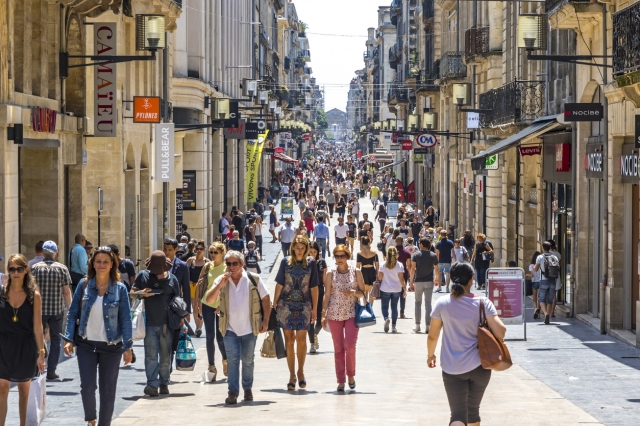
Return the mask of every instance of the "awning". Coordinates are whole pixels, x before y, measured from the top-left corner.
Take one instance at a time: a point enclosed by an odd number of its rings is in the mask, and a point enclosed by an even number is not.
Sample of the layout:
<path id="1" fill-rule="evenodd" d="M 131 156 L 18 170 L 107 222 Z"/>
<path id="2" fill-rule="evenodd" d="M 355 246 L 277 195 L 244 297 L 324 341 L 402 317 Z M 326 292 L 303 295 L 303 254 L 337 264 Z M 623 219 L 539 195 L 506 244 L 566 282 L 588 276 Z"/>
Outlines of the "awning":
<path id="1" fill-rule="evenodd" d="M 519 132 L 499 142 L 487 149 L 482 151 L 473 157 L 471 158 L 473 170 L 479 170 L 484 169 L 484 159 L 489 156 L 499 153 L 513 147 L 517 146 L 522 139 L 536 137 L 541 134 L 553 129 L 561 125 L 557 120 L 557 115 L 547 116 L 536 119 L 532 124 Z M 480 166 L 482 162 L 482 168 Z"/>
<path id="2" fill-rule="evenodd" d="M 382 170 L 384 169 L 393 167 L 407 162 L 406 158 L 405 160 L 400 161 L 395 163 L 389 164 L 378 168 L 378 170 Z"/>
<path id="3" fill-rule="evenodd" d="M 286 163 L 297 163 L 298 161 L 284 154 L 273 154 L 273 156 L 272 157 L 278 160 L 282 161 Z"/>

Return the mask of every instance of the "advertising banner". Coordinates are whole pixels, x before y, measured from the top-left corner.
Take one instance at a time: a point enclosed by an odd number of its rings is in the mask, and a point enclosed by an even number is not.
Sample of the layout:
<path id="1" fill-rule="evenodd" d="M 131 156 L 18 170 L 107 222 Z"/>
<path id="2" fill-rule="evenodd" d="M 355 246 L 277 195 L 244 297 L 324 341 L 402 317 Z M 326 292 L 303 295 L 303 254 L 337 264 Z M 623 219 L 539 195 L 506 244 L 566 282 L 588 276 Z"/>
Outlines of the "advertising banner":
<path id="1" fill-rule="evenodd" d="M 293 215 L 293 211 L 294 199 L 292 198 L 284 197 L 282 198 L 281 199 L 281 215 Z"/>
<path id="2" fill-rule="evenodd" d="M 116 88 L 117 76 L 116 72 L 117 68 L 117 63 L 104 63 L 95 67 L 94 78 L 94 137 L 116 137 L 117 123 L 117 112 L 116 101 L 117 103 Z M 101 23 L 93 22 L 94 56 L 113 56 L 117 55 L 117 23 Z"/>
<path id="3" fill-rule="evenodd" d="M 180 234 L 182 231 L 181 227 L 183 223 L 183 196 L 181 188 L 176 188 L 176 235 Z"/>
<path id="4" fill-rule="evenodd" d="M 524 321 L 524 295 L 524 271 L 520 268 L 490 268 L 487 272 L 487 293 L 488 297 L 493 303 L 501 320 L 506 324 L 522 324 Z"/>
<path id="5" fill-rule="evenodd" d="M 196 170 L 184 170 L 183 173 L 182 198 L 183 206 L 183 210 L 196 210 Z"/>
<path id="6" fill-rule="evenodd" d="M 161 123 L 156 125 L 155 126 L 155 180 L 158 182 L 172 182 L 174 179 L 174 123 Z"/>
<path id="7" fill-rule="evenodd" d="M 246 167 L 247 167 L 246 174 L 246 185 L 247 203 L 250 204 L 256 202 L 257 200 L 259 174 L 259 170 L 264 144 L 266 137 L 260 137 L 263 135 L 259 135 L 257 140 L 247 140 Z"/>
<path id="8" fill-rule="evenodd" d="M 399 180 L 397 180 L 397 184 L 398 198 L 399 201 L 404 201 L 405 197 L 405 188 L 403 183 Z"/>
<path id="9" fill-rule="evenodd" d="M 133 96 L 133 123 L 160 123 L 161 119 L 161 102 L 160 97 L 145 97 Z"/>
<path id="10" fill-rule="evenodd" d="M 414 203 L 416 202 L 415 185 L 415 181 L 412 181 L 407 188 L 407 202 L 410 203 Z"/>

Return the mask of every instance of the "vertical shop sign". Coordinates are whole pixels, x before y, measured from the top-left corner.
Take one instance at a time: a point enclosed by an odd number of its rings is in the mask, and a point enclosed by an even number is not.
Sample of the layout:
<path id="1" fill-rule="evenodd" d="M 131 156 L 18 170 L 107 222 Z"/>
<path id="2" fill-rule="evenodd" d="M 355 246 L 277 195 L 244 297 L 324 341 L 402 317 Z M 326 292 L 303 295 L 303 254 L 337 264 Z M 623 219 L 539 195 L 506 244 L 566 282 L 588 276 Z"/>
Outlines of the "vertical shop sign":
<path id="1" fill-rule="evenodd" d="M 176 222 L 175 220 L 176 228 L 176 235 L 180 234 L 182 231 L 181 227 L 183 222 L 183 193 L 182 188 L 176 188 Z"/>
<path id="2" fill-rule="evenodd" d="M 112 62 L 108 62 L 96 66 L 94 72 L 94 112 L 95 116 L 94 123 L 94 136 L 99 137 L 116 137 L 117 121 L 117 110 L 116 106 L 117 98 L 116 94 L 117 70 L 117 64 Z M 116 23 L 96 23 L 93 24 L 94 38 L 94 55 L 98 57 L 103 56 L 115 56 L 117 53 L 117 32 Z"/>
<path id="3" fill-rule="evenodd" d="M 155 126 L 155 180 L 158 182 L 172 182 L 174 179 L 174 123 L 160 123 Z"/>
<path id="4" fill-rule="evenodd" d="M 184 170 L 183 173 L 182 196 L 183 200 L 183 210 L 196 210 L 196 193 L 197 189 L 196 180 L 196 170 Z"/>

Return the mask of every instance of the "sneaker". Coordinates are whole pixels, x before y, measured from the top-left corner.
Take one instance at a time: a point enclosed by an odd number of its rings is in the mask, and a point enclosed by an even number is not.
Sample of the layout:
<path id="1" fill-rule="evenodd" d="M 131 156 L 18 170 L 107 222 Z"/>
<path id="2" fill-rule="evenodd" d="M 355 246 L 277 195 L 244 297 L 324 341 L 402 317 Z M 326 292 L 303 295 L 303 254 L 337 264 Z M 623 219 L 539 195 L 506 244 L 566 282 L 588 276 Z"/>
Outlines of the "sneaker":
<path id="1" fill-rule="evenodd" d="M 252 390 L 245 390 L 244 393 L 244 401 L 253 401 L 253 397 Z"/>
<path id="2" fill-rule="evenodd" d="M 406 319 L 406 317 L 404 313 L 401 313 L 400 316 L 401 319 Z"/>
<path id="3" fill-rule="evenodd" d="M 228 397 L 225 400 L 225 404 L 229 405 L 233 405 L 237 403 L 237 394 L 236 394 L 233 392 L 229 391 L 228 393 Z"/>
<path id="4" fill-rule="evenodd" d="M 539 319 L 540 311 L 540 309 L 538 308 L 536 309 L 535 310 L 533 315 L 533 319 Z"/>
<path id="5" fill-rule="evenodd" d="M 550 322 L 550 315 L 546 314 L 548 315 L 545 315 L 544 324 L 548 325 Z"/>
<path id="6" fill-rule="evenodd" d="M 421 328 L 419 324 L 415 324 L 417 325 L 413 328 L 413 332 L 415 333 L 419 333 L 421 332 Z"/>
<path id="7" fill-rule="evenodd" d="M 312 353 L 316 353 L 316 349 L 314 344 L 313 343 L 310 347 L 310 351 L 308 352 Z"/>
<path id="8" fill-rule="evenodd" d="M 450 293 L 449 287 L 445 287 L 445 293 Z"/>
<path id="9" fill-rule="evenodd" d="M 46 380 L 55 380 L 59 379 L 59 375 L 54 373 L 50 374 L 47 374 Z"/>
<path id="10" fill-rule="evenodd" d="M 195 335 L 195 336 L 199 338 L 199 336 L 200 338 L 202 334 L 202 330 L 198 328 L 197 330 L 196 328 Z"/>
<path id="11" fill-rule="evenodd" d="M 397 331 L 396 326 L 392 326 L 392 333 L 397 333 Z"/>
<path id="12" fill-rule="evenodd" d="M 435 292 L 440 293 L 441 291 L 441 286 L 438 286 L 437 290 L 435 290 Z"/>
<path id="13" fill-rule="evenodd" d="M 158 389 L 152 386 L 149 385 L 144 388 L 144 394 L 150 396 L 150 397 L 154 397 L 158 396 Z"/>
<path id="14" fill-rule="evenodd" d="M 163 394 L 167 395 L 169 394 L 169 390 L 168 385 L 160 385 L 159 390 L 159 394 Z"/>
<path id="15" fill-rule="evenodd" d="M 387 333 L 389 330 L 390 320 L 388 319 L 385 320 L 384 328 L 384 332 Z"/>

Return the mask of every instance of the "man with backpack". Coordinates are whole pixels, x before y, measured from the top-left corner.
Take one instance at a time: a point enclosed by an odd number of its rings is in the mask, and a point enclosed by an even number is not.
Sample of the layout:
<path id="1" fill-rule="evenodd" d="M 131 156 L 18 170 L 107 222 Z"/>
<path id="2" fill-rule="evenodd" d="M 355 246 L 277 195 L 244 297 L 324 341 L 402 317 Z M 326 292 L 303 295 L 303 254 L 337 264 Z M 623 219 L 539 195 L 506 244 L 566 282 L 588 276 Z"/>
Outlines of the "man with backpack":
<path id="1" fill-rule="evenodd" d="M 539 308 L 545 316 L 544 323 L 549 325 L 556 288 L 556 280 L 560 274 L 559 259 L 554 255 L 550 253 L 551 245 L 545 241 L 542 245 L 543 253 L 537 257 L 534 272 L 542 271 L 542 279 L 540 282 L 540 287 L 538 293 Z"/>

